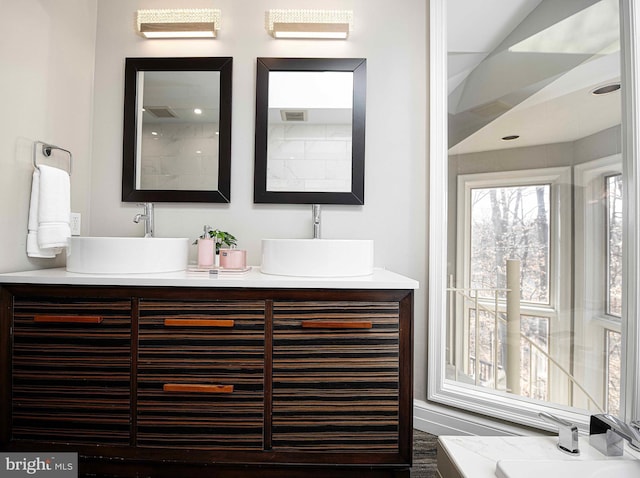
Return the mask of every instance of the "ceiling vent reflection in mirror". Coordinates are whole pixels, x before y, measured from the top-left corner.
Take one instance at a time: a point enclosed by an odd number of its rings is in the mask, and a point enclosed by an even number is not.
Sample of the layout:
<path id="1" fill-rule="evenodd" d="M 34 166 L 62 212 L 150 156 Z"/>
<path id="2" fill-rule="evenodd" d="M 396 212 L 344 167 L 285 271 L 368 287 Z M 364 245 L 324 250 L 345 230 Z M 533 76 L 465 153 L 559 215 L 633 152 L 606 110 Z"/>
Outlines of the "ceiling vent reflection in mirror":
<path id="1" fill-rule="evenodd" d="M 139 34 L 149 39 L 164 38 L 216 38 L 218 30 L 220 29 L 221 13 L 220 9 L 150 9 L 150 10 L 137 10 L 137 30 Z"/>
<path id="2" fill-rule="evenodd" d="M 300 122 L 307 122 L 307 110 L 280 110 L 280 113 L 282 121 L 287 122 L 297 121 Z"/>
<path id="3" fill-rule="evenodd" d="M 348 10 L 320 10 L 298 9 L 270 9 L 265 16 L 265 28 L 275 39 L 346 39 L 353 28 L 353 12 Z"/>

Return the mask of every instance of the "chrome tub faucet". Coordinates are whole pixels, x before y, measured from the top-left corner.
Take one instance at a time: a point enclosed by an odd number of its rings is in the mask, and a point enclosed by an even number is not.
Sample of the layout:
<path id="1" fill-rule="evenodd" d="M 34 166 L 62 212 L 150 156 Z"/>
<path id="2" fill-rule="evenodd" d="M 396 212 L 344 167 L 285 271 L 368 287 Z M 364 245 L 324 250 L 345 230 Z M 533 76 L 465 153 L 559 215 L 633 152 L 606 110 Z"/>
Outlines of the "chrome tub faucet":
<path id="1" fill-rule="evenodd" d="M 623 439 L 628 442 L 629 446 L 636 451 L 640 451 L 640 424 L 637 422 L 626 423 L 620 419 L 610 414 L 597 414 L 591 416 L 590 420 L 589 439 L 589 444 L 602 453 L 607 456 L 622 456 L 624 449 Z"/>

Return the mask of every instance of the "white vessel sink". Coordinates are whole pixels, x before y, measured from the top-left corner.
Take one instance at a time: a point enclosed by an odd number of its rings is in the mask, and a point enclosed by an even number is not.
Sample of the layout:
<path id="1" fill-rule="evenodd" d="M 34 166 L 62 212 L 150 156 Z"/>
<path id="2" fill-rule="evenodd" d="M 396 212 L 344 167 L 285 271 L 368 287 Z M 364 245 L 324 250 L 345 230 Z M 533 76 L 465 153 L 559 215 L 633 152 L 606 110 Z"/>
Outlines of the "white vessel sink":
<path id="1" fill-rule="evenodd" d="M 152 238 L 130 237 L 71 237 L 68 242 L 67 253 L 67 271 L 77 273 L 101 274 L 136 273 L 156 273 L 180 271 L 187 269 L 188 257 L 188 251 L 190 242 L 189 238 Z"/>
<path id="2" fill-rule="evenodd" d="M 636 478 L 640 476 L 640 460 L 622 459 L 612 460 L 502 460 L 497 463 L 496 472 L 496 477 L 501 478 L 565 478 L 569 477 L 592 478 Z"/>
<path id="3" fill-rule="evenodd" d="M 373 240 L 313 239 L 262 239 L 262 252 L 261 271 L 266 274 L 306 277 L 343 277 L 368 275 L 373 273 Z"/>

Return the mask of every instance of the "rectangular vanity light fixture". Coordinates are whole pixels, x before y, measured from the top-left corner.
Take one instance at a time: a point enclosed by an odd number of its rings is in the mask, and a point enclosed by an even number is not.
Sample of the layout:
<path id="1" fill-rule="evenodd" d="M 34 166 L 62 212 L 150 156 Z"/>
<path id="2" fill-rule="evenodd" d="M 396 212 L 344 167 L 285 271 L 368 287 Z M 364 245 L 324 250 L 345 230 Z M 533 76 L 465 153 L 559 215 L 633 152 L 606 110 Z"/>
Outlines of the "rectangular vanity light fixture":
<path id="1" fill-rule="evenodd" d="M 273 9 L 266 12 L 265 28 L 275 39 L 346 39 L 353 27 L 353 12 L 346 10 L 319 10 L 297 9 Z"/>
<path id="2" fill-rule="evenodd" d="M 220 9 L 154 9 L 150 10 L 137 10 L 137 28 L 139 33 L 147 38 L 216 38 L 217 32 L 220 28 L 221 13 Z"/>

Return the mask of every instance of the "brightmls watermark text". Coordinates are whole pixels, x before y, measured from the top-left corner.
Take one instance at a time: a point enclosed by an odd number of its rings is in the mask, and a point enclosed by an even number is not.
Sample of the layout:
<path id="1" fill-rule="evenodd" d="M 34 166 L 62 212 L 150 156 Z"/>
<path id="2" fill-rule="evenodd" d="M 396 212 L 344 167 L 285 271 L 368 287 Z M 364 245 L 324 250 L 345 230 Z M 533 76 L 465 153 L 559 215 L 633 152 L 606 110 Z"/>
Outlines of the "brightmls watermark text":
<path id="1" fill-rule="evenodd" d="M 0 478 L 78 478 L 78 453 L 24 453 L 16 452 L 14 453 L 4 453 L 0 454 Z"/>

